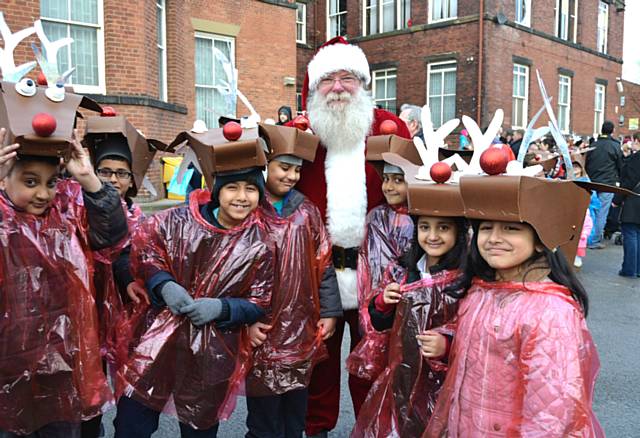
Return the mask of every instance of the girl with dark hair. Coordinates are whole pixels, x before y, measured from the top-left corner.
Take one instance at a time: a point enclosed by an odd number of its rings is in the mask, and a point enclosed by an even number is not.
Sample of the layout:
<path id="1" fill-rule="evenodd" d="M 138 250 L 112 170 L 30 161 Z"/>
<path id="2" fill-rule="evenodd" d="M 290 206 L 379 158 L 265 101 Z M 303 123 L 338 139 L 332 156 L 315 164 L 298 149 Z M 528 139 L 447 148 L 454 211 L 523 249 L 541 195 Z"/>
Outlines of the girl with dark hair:
<path id="1" fill-rule="evenodd" d="M 592 409 L 593 391 L 599 364 L 596 349 L 585 322 L 588 306 L 587 294 L 560 250 L 552 250 L 546 247 L 535 228 L 527 222 L 472 221 L 473 232 L 465 278 L 472 279 L 470 288 L 460 303 L 457 317 L 455 338 L 449 358 L 450 368 L 436 408 L 424 436 L 464 437 L 469 436 L 542 436 L 549 437 L 580 436 L 591 437 L 604 435 Z"/>

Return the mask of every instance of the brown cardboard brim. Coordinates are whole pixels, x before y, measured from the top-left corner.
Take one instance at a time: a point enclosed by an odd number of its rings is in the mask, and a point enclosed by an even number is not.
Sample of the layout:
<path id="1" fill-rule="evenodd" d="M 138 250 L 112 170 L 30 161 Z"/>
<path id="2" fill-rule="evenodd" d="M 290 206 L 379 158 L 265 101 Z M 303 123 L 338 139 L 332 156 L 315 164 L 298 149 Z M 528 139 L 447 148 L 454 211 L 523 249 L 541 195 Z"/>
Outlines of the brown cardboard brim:
<path id="1" fill-rule="evenodd" d="M 18 154 L 27 155 L 49 157 L 60 157 L 66 160 L 70 157 L 72 148 L 71 143 L 65 139 L 48 137 L 44 138 L 30 135 L 14 138 L 13 142 L 17 143 L 21 146 L 17 149 Z"/>
<path id="2" fill-rule="evenodd" d="M 382 154 L 388 152 L 397 154 L 415 165 L 421 166 L 422 162 L 420 156 L 413 141 L 396 135 L 380 135 L 376 136 L 370 136 L 367 138 L 366 149 L 366 159 L 369 161 L 383 161 Z"/>
<path id="3" fill-rule="evenodd" d="M 593 190 L 597 192 L 605 192 L 624 195 L 627 196 L 640 196 L 640 195 L 630 190 L 623 188 L 615 186 L 599 183 L 584 181 L 579 181 L 573 180 L 572 182 L 577 185 L 589 191 Z"/>
<path id="4" fill-rule="evenodd" d="M 252 140 L 240 141 L 225 143 L 214 146 L 214 173 L 228 172 L 246 169 L 254 167 L 263 167 L 268 164 L 261 140 L 257 138 Z"/>
<path id="5" fill-rule="evenodd" d="M 561 248 L 567 260 L 572 261 L 575 256 L 585 215 L 590 201 L 590 194 L 571 181 L 555 180 L 531 177 L 498 175 L 500 176 L 465 176 L 460 178 L 460 187 L 465 209 L 465 217 L 472 219 L 511 222 L 525 222 L 532 226 L 545 246 L 550 249 Z"/>
<path id="6" fill-rule="evenodd" d="M 317 148 L 319 144 L 319 137 L 315 135 L 302 131 L 294 127 L 290 127 L 264 124 L 259 124 L 259 133 L 265 140 L 270 151 L 269 156 L 272 159 L 281 155 L 291 155 L 300 158 L 309 162 L 313 162 L 315 158 Z"/>
<path id="7" fill-rule="evenodd" d="M 462 200 L 459 184 L 416 183 L 410 183 L 408 186 L 408 198 L 409 212 L 411 215 L 426 216 L 449 217 L 460 217 L 464 216 L 464 204 Z"/>

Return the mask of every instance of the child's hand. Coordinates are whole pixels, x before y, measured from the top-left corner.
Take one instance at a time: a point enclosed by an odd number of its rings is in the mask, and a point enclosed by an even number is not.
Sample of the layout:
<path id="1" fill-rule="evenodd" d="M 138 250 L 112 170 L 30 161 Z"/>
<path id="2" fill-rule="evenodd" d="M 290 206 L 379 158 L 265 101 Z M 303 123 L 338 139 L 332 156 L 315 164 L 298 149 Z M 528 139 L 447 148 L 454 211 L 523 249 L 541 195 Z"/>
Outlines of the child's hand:
<path id="1" fill-rule="evenodd" d="M 384 290 L 383 296 L 383 300 L 385 304 L 397 304 L 400 300 L 401 296 L 400 289 L 400 285 L 397 283 L 389 283 Z"/>
<path id="2" fill-rule="evenodd" d="M 70 159 L 65 164 L 68 171 L 82 186 L 85 191 L 92 193 L 98 192 L 102 188 L 102 183 L 95 173 L 88 154 L 83 148 L 78 139 L 78 130 L 74 130 L 72 141 L 72 149 Z"/>
<path id="3" fill-rule="evenodd" d="M 320 318 L 317 324 L 317 328 L 321 330 L 322 338 L 324 341 L 331 337 L 334 333 L 336 328 L 337 322 L 337 318 L 333 317 L 327 318 Z"/>
<path id="4" fill-rule="evenodd" d="M 272 326 L 259 322 L 257 322 L 249 327 L 249 336 L 252 348 L 258 347 L 264 343 L 267 337 L 266 332 L 270 330 Z"/>
<path id="5" fill-rule="evenodd" d="M 9 173 L 15 163 L 17 152 L 16 152 L 19 147 L 18 143 L 10 145 L 4 146 L 0 146 L 0 180 L 4 179 Z M 4 140 L 6 135 L 6 131 L 4 128 L 0 128 L 0 145 L 4 144 Z"/>
<path id="6" fill-rule="evenodd" d="M 139 304 L 142 300 L 148 305 L 150 305 L 150 301 L 147 293 L 144 287 L 140 286 L 139 284 L 134 281 L 128 284 L 126 290 L 128 296 L 134 303 Z"/>
<path id="7" fill-rule="evenodd" d="M 444 356 L 446 352 L 446 344 L 447 342 L 445 336 L 434 331 L 428 330 L 417 336 L 416 337 L 420 346 L 421 352 L 422 355 L 427 358 L 438 358 Z"/>

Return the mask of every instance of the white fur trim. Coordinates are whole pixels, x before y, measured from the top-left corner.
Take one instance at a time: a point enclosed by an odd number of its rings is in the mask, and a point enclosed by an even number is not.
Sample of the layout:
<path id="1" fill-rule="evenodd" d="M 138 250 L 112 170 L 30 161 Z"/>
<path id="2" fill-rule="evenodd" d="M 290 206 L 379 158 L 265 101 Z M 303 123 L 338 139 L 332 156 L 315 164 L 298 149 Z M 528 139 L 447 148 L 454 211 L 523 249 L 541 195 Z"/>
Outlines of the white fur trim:
<path id="1" fill-rule="evenodd" d="M 324 47 L 319 50 L 311 61 L 309 62 L 307 72 L 309 76 L 309 91 L 316 88 L 320 79 L 329 74 L 341 70 L 347 70 L 361 77 L 368 86 L 371 80 L 368 61 L 363 51 L 357 46 L 350 44 L 333 44 Z"/>
<path id="2" fill-rule="evenodd" d="M 343 310 L 350 310 L 358 308 L 357 288 L 357 279 L 356 270 L 347 268 L 343 270 L 336 270 L 336 274 L 342 303 Z"/>
<path id="3" fill-rule="evenodd" d="M 327 224 L 332 244 L 347 248 L 360 246 L 364 237 L 367 208 L 367 198 L 365 164 L 364 141 L 362 141 L 352 149 L 328 150 L 325 162 L 325 173 L 327 184 Z"/>

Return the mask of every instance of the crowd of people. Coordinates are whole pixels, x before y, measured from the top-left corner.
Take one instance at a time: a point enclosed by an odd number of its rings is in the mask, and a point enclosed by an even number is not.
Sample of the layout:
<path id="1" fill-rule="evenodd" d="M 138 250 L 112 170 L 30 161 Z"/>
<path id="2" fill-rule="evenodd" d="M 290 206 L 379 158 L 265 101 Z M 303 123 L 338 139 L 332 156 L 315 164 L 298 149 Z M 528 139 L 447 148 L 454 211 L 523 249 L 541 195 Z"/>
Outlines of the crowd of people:
<path id="1" fill-rule="evenodd" d="M 181 437 L 213 437 L 234 408 L 238 394 L 247 395 L 247 437 L 325 437 L 336 425 L 340 411 L 341 343 L 348 324 L 351 342 L 347 366 L 350 394 L 356 417 L 352 437 L 605 436 L 591 405 L 600 360 L 586 324 L 589 296 L 572 269 L 593 189 L 600 204 L 595 214 L 596 246 L 610 205 L 620 206 L 625 255 L 621 276 L 640 276 L 638 202 L 631 191 L 638 191 L 640 153 L 622 161 L 622 148 L 611 140 L 607 122 L 584 163 L 576 153 L 574 171 L 581 167 L 597 185 L 567 177 L 561 158 L 531 154 L 530 164 L 556 159 L 543 169 L 553 178 L 531 175 L 526 166 L 513 165 L 517 151 L 492 140 L 493 121 L 478 137 L 475 121 L 464 124 L 471 134 L 467 164 L 455 169 L 429 154 L 429 138 L 424 149 L 411 138 L 423 135 L 415 107 L 404 107 L 400 117 L 375 107 L 369 92 L 370 68 L 363 51 L 339 37 L 324 44 L 309 62 L 302 100 L 307 126 L 293 119 L 289 108 L 280 108 L 277 123 L 243 128 L 235 122 L 183 131 L 168 145 L 144 138 L 125 118 L 108 111 L 87 120 L 84 139 L 73 129 L 78 108 L 100 109 L 72 92 L 52 100 L 57 77 L 49 77 L 46 90 L 27 77 L 3 83 L 0 141 L 0 292 L 0 437 L 98 437 L 103 412 L 116 404 L 115 437 L 150 437 L 157 429 L 162 411 L 178 418 Z M 156 149 L 171 151 L 181 144 L 191 148 L 208 189 L 195 189 L 185 204 L 145 217 L 133 200 Z M 29 127 L 18 121 L 33 118 Z"/>

